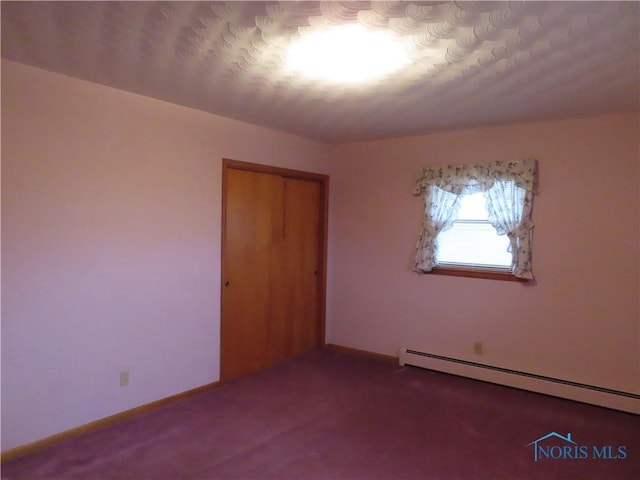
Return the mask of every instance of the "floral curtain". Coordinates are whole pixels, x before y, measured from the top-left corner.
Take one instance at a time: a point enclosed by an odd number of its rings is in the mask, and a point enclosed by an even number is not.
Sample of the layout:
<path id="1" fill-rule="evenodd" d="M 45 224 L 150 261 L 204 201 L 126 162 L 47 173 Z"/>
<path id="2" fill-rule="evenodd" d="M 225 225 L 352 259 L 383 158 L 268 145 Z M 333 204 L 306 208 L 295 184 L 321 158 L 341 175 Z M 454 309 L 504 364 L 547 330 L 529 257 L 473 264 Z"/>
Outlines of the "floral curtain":
<path id="1" fill-rule="evenodd" d="M 419 237 L 414 270 L 423 273 L 432 269 L 435 264 L 435 260 L 437 249 L 436 238 L 439 233 L 450 228 L 457 217 L 460 204 L 460 197 L 452 193 L 446 191 L 434 185 L 430 185 L 425 188 L 425 218 L 422 230 Z M 425 270 L 425 266 L 429 266 L 429 270 Z"/>
<path id="2" fill-rule="evenodd" d="M 425 203 L 425 219 L 418 240 L 413 266 L 414 272 L 423 273 L 431 271 L 435 265 L 436 244 L 435 239 L 440 232 L 450 228 L 457 215 L 460 202 L 459 196 L 486 191 L 489 220 L 499 233 L 508 235 L 510 240 L 510 249 L 513 259 L 511 270 L 516 277 L 528 279 L 533 278 L 531 271 L 531 232 L 533 225 L 531 219 L 532 201 L 537 179 L 537 161 L 530 159 L 517 161 L 503 162 L 499 161 L 486 165 L 443 166 L 424 169 L 414 191 L 415 196 L 424 195 Z"/>
<path id="3" fill-rule="evenodd" d="M 533 192 L 517 186 L 514 181 L 500 181 L 496 180 L 492 188 L 486 191 L 487 201 L 487 209 L 489 213 L 489 220 L 499 235 L 506 234 L 510 240 L 509 250 L 512 254 L 512 271 L 516 277 L 531 279 L 531 237 L 530 232 L 533 227 L 531 220 L 531 209 Z"/>

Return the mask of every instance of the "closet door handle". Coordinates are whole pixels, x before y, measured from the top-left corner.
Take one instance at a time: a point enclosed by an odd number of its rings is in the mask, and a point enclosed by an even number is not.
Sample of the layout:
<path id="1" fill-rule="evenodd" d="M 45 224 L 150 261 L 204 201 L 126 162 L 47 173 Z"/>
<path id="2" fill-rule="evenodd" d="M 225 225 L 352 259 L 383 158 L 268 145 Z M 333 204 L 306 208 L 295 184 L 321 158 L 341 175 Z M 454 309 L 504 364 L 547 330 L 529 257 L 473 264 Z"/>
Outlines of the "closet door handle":
<path id="1" fill-rule="evenodd" d="M 230 284 L 230 282 L 228 281 L 225 282 L 225 287 L 228 287 Z"/>

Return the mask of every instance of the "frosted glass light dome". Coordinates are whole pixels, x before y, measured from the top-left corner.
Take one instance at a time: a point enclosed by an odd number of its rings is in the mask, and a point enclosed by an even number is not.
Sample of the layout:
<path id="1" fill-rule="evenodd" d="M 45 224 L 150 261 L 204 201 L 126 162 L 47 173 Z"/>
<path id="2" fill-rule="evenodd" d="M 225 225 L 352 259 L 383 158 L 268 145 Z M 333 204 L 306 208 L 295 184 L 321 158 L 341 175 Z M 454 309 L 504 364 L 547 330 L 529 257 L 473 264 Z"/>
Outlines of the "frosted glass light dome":
<path id="1" fill-rule="evenodd" d="M 390 31 L 368 29 L 358 24 L 348 24 L 333 26 L 306 34 L 295 40 L 290 47 L 286 60 L 287 69 L 313 79 L 336 83 L 361 83 L 380 78 L 397 70 L 410 63 L 407 45 L 403 39 Z"/>

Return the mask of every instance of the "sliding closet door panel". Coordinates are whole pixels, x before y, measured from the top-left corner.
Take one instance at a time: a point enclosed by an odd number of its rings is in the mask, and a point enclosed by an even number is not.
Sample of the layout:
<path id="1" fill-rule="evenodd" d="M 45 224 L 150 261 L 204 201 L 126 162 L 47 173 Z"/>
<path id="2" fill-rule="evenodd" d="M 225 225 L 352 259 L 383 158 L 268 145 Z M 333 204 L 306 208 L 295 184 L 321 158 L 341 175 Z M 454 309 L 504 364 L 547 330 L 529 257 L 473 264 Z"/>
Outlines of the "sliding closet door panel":
<path id="1" fill-rule="evenodd" d="M 296 354 L 319 347 L 321 343 L 318 301 L 320 280 L 321 218 L 321 186 L 320 182 L 286 178 L 284 196 L 285 203 L 284 212 L 285 219 L 283 269 L 287 287 L 284 292 L 286 301 L 285 309 L 287 326 L 291 340 L 289 355 Z"/>
<path id="2" fill-rule="evenodd" d="M 320 347 L 323 343 L 325 220 L 327 176 L 231 161 L 225 161 L 224 185 L 221 353 L 222 381 L 259 370 L 290 356 Z"/>
<path id="3" fill-rule="evenodd" d="M 272 335 L 272 298 L 274 263 L 278 256 L 283 230 L 283 179 L 279 176 L 227 169 L 225 212 L 226 219 L 225 238 L 225 258 L 223 276 L 222 348 L 221 357 L 223 380 L 259 370 L 269 365 L 269 347 Z"/>
<path id="4" fill-rule="evenodd" d="M 269 325 L 267 355 L 267 363 L 270 365 L 291 355 L 292 332 L 287 321 L 287 313 L 286 292 L 288 288 L 288 281 L 283 272 L 282 260 L 286 252 L 284 242 L 283 243 L 286 227 L 284 196 L 285 192 L 284 178 L 278 176 L 280 180 L 278 197 L 280 213 L 282 220 L 279 224 L 277 235 L 274 235 L 271 250 L 272 255 L 269 264 L 270 274 L 269 289 L 268 293 L 270 301 L 269 308 Z"/>

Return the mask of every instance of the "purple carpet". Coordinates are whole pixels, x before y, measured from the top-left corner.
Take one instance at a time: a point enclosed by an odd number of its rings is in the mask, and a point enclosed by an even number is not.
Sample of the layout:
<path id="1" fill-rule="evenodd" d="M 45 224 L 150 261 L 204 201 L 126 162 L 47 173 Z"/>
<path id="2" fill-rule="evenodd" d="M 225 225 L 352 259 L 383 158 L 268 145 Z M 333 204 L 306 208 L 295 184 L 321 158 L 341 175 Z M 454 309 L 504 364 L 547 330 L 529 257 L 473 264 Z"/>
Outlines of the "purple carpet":
<path id="1" fill-rule="evenodd" d="M 220 387 L 3 464 L 1 478 L 12 479 L 418 479 L 424 480 L 541 479 L 640 479 L 640 417 L 634 415 L 411 367 L 401 368 L 391 363 L 331 349 L 292 358 L 264 371 L 228 382 Z M 527 445 L 553 431 L 571 441 L 554 436 L 539 442 L 538 459 L 534 462 L 534 446 Z"/>

